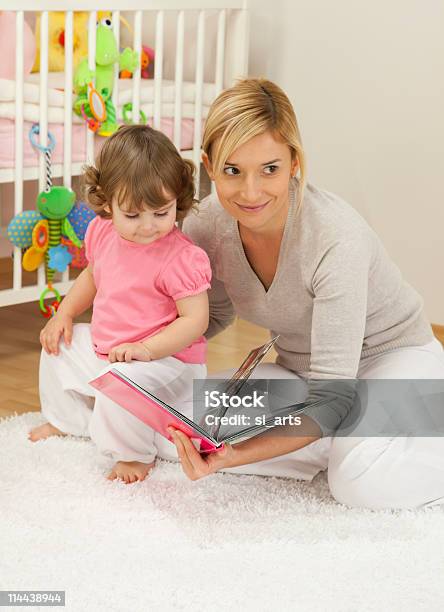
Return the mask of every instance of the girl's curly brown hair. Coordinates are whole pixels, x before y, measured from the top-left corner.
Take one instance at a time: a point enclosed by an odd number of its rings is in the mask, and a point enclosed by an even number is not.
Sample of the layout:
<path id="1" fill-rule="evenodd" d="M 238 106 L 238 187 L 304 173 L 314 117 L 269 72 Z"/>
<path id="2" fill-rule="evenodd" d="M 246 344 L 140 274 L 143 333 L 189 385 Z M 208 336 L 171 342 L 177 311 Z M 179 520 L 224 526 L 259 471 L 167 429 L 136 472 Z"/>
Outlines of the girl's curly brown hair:
<path id="1" fill-rule="evenodd" d="M 176 221 L 181 221 L 196 204 L 194 180 L 195 167 L 192 161 L 183 159 L 171 141 L 162 133 L 148 126 L 141 125 L 123 126 L 106 140 L 95 161 L 95 165 L 85 166 L 82 181 L 86 199 L 93 211 L 104 219 L 112 218 L 112 213 L 105 210 L 105 206 L 112 210 L 111 204 L 114 198 L 119 206 L 124 204 L 126 210 L 140 212 L 147 206 L 154 209 L 162 208 L 175 197 L 177 201 Z"/>

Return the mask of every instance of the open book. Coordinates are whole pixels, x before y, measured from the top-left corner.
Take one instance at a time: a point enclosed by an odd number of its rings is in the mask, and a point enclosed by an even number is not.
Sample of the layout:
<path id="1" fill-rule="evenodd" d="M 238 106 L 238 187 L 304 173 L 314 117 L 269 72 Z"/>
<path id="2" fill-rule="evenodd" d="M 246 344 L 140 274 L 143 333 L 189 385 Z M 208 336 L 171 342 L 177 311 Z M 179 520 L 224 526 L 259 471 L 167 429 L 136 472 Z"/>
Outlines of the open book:
<path id="1" fill-rule="evenodd" d="M 277 409 L 269 410 L 245 426 L 238 426 L 225 432 L 221 431 L 221 425 L 229 407 L 223 403 L 216 411 L 209 409 L 195 422 L 138 384 L 115 367 L 89 382 L 91 385 L 171 441 L 171 436 L 167 428 L 171 426 L 182 431 L 190 437 L 200 452 L 205 453 L 221 450 L 226 442 L 254 436 L 276 425 L 276 417 L 301 413 L 309 404 L 303 401 L 287 403 Z M 223 387 L 219 387 L 219 392 L 223 392 L 231 396 L 238 395 L 255 369 L 278 339 L 277 335 L 267 343 L 252 350 L 229 381 L 223 383 Z M 215 378 L 212 382 L 217 383 Z"/>

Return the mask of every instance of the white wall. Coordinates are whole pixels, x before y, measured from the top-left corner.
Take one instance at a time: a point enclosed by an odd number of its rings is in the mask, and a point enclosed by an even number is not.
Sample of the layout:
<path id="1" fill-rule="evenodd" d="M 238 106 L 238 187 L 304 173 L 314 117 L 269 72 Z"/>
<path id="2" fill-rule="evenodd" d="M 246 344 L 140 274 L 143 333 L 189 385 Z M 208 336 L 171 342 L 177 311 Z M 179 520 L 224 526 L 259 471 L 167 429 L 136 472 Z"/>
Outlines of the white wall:
<path id="1" fill-rule="evenodd" d="M 444 2 L 440 0 L 375 0 L 371 2 L 360 0 L 276 0 L 272 3 L 261 0 L 249 0 L 251 17 L 250 70 L 251 76 L 265 76 L 275 81 L 286 91 L 294 105 L 308 159 L 309 182 L 342 196 L 358 210 L 378 233 L 388 251 L 403 272 L 404 276 L 424 297 L 427 314 L 432 322 L 444 325 L 444 38 L 442 34 L 444 21 Z"/>

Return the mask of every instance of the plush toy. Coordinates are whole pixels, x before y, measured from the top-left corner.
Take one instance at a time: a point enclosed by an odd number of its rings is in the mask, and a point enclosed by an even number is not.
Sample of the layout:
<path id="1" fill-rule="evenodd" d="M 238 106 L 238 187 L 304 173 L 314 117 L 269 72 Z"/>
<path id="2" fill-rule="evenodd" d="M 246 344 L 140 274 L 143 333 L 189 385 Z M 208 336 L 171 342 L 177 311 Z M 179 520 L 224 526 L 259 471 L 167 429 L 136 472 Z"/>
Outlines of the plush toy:
<path id="1" fill-rule="evenodd" d="M 71 262 L 72 258 L 66 247 L 61 244 L 61 234 L 67 235 L 78 247 L 83 246 L 67 217 L 74 205 L 75 195 L 71 189 L 61 186 L 51 186 L 49 190 L 40 193 L 37 200 L 38 211 L 25 211 L 15 216 L 8 225 L 8 237 L 14 245 L 20 248 L 27 248 L 23 256 L 22 263 L 25 270 L 30 271 L 36 270 L 45 260 L 47 287 L 40 297 L 40 308 L 45 317 L 53 316 L 60 302 L 60 296 L 51 284 L 56 271 L 63 272 Z M 55 293 L 56 299 L 51 308 L 44 305 L 44 300 L 49 292 Z"/>
<path id="2" fill-rule="evenodd" d="M 48 25 L 48 71 L 64 71 L 65 63 L 65 11 L 49 12 Z M 74 12 L 73 19 L 73 65 L 75 70 L 81 59 L 88 53 L 88 13 L 84 11 L 79 12 Z M 40 72 L 40 25 L 41 19 L 38 15 L 36 22 L 36 35 L 37 53 L 32 72 Z"/>
<path id="3" fill-rule="evenodd" d="M 143 65 L 142 67 L 141 74 L 142 78 L 149 79 L 154 77 L 154 70 L 155 54 L 154 50 L 150 47 L 142 45 L 142 54 L 145 54 L 147 57 L 145 68 Z"/>
<path id="4" fill-rule="evenodd" d="M 143 45 L 141 55 L 141 76 L 145 79 L 149 79 L 154 77 L 154 62 L 155 54 L 154 50 L 150 47 Z M 118 74 L 120 78 L 132 78 L 132 73 L 129 71 L 122 71 Z"/>
<path id="5" fill-rule="evenodd" d="M 65 188 L 52 187 L 51 191 L 53 203 L 46 209 L 46 213 L 54 216 L 57 207 L 60 213 L 68 211 L 71 204 L 71 209 L 66 216 L 68 224 L 64 225 L 59 218 L 59 223 L 53 226 L 53 241 L 66 246 L 73 259 L 69 264 L 74 267 L 86 267 L 84 255 L 84 248 L 82 244 L 89 222 L 95 217 L 95 213 L 82 202 L 73 203 L 73 193 Z M 38 211 L 24 211 L 15 216 L 8 225 L 8 237 L 13 244 L 22 249 L 26 249 L 23 263 L 25 270 L 32 271 L 42 263 L 44 254 L 49 244 L 50 225 L 40 206 Z M 72 235 L 75 234 L 76 242 L 64 236 Z M 39 202 L 43 205 L 42 199 L 43 191 L 39 198 Z M 66 270 L 66 264 L 61 271 Z M 62 259 L 67 259 L 65 254 Z M 58 202 L 54 203 L 58 198 Z"/>
<path id="6" fill-rule="evenodd" d="M 112 23 L 109 16 L 101 19 L 97 27 L 96 40 L 96 71 L 90 71 L 88 64 L 88 58 L 84 58 L 80 63 L 74 75 L 74 88 L 78 97 L 75 101 L 73 107 L 75 113 L 88 119 L 98 120 L 89 126 L 101 135 L 107 136 L 115 132 L 118 128 L 115 108 L 111 98 L 113 88 L 114 72 L 114 64 L 118 61 L 120 69 L 134 72 L 138 65 L 137 53 L 127 47 L 120 55 L 112 28 Z M 95 88 L 91 85 L 95 76 Z"/>
<path id="7" fill-rule="evenodd" d="M 15 80 L 16 76 L 15 73 L 16 67 L 15 63 L 16 39 L 16 13 L 9 11 L 0 11 L 0 78 Z M 34 35 L 31 28 L 25 20 L 24 25 L 24 76 L 29 74 L 33 65 L 36 52 L 36 44 Z"/>
<path id="8" fill-rule="evenodd" d="M 8 237 L 15 246 L 27 249 L 23 257 L 23 266 L 25 270 L 30 271 L 36 270 L 45 259 L 47 266 L 47 278 L 52 281 L 55 270 L 63 272 L 69 263 L 65 254 L 54 249 L 60 244 L 61 233 L 67 236 L 78 246 L 83 246 L 73 227 L 67 218 L 74 205 L 75 195 L 71 189 L 61 186 L 52 186 L 48 191 L 43 191 L 38 195 L 37 204 L 38 211 L 25 211 L 15 216 L 8 225 Z"/>
<path id="9" fill-rule="evenodd" d="M 46 188 L 37 197 L 37 211 L 24 211 L 16 215 L 9 224 L 7 231 L 10 241 L 17 247 L 25 250 L 22 260 L 23 268 L 28 271 L 34 271 L 45 261 L 47 287 L 40 296 L 40 309 L 45 317 L 50 317 L 55 313 L 61 300 L 60 295 L 52 284 L 55 272 L 64 272 L 72 260 L 72 256 L 67 247 L 62 244 L 62 235 L 69 239 L 78 249 L 83 246 L 80 236 L 84 236 L 87 226 L 93 215 L 85 212 L 85 205 L 81 202 L 77 211 L 73 211 L 75 200 L 75 193 L 69 188 L 62 186 L 53 186 L 51 174 L 51 154 L 55 147 L 55 140 L 52 134 L 48 131 L 48 145 L 44 146 L 36 142 L 35 138 L 39 133 L 39 124 L 33 124 L 29 136 L 32 146 L 45 155 L 46 175 Z M 56 299 L 51 306 L 45 306 L 44 300 L 50 292 L 55 293 Z"/>

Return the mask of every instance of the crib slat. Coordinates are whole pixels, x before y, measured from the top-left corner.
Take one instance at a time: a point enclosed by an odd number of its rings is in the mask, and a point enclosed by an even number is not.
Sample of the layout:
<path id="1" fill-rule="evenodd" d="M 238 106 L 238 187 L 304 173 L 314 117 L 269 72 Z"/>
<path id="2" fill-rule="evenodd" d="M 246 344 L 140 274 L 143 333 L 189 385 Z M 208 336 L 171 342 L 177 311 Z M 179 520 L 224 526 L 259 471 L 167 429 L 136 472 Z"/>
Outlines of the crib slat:
<path id="1" fill-rule="evenodd" d="M 44 146 L 48 145 L 48 50 L 49 15 L 47 11 L 41 12 L 41 21 L 40 25 L 41 29 L 40 48 L 40 75 L 39 124 L 40 144 Z M 46 174 L 45 155 L 39 151 L 39 191 L 43 191 L 46 186 Z M 38 276 L 38 286 L 43 288 L 46 283 L 45 266 L 41 265 L 38 269 L 37 278 Z"/>
<path id="2" fill-rule="evenodd" d="M 220 10 L 218 16 L 217 37 L 216 60 L 215 83 L 215 96 L 219 95 L 223 88 L 225 53 L 225 47 L 226 39 L 225 41 L 226 23 L 226 10 Z M 214 181 L 211 181 L 211 194 L 216 196 L 216 190 Z"/>
<path id="3" fill-rule="evenodd" d="M 17 214 L 23 211 L 23 122 L 24 114 L 23 110 L 24 94 L 24 81 L 23 77 L 24 71 L 24 11 L 18 11 L 16 15 L 16 51 L 15 84 L 15 192 L 14 213 Z"/>
<path id="4" fill-rule="evenodd" d="M 88 27 L 88 65 L 91 70 L 95 71 L 96 35 L 97 11 L 91 11 L 89 16 Z M 92 164 L 94 161 L 94 133 L 89 128 L 85 127 L 87 136 L 86 137 L 86 160 L 87 164 Z"/>
<path id="5" fill-rule="evenodd" d="M 14 215 L 21 213 L 23 209 L 23 124 L 24 114 L 23 110 L 24 92 L 23 82 L 24 66 L 24 12 L 19 10 L 16 14 L 16 46 L 15 89 L 15 158 L 14 193 Z M 21 289 L 22 285 L 22 269 L 21 262 L 22 256 L 20 248 L 14 246 L 13 273 L 13 290 Z"/>
<path id="6" fill-rule="evenodd" d="M 39 102 L 39 132 L 40 136 L 39 141 L 42 146 L 47 146 L 48 140 L 48 118 L 47 114 L 48 96 L 48 28 L 49 16 L 47 10 L 41 14 L 41 29 L 40 52 L 40 79 Z M 39 191 L 44 190 L 46 185 L 45 162 L 45 155 L 39 152 L 39 167 L 40 171 L 39 180 Z"/>
<path id="7" fill-rule="evenodd" d="M 215 78 L 215 94 L 217 97 L 223 88 L 225 58 L 226 30 L 226 9 L 219 11 L 218 19 L 217 36 L 216 67 Z M 216 196 L 216 190 L 214 181 L 211 181 L 211 194 Z"/>
<path id="8" fill-rule="evenodd" d="M 154 76 L 154 110 L 153 127 L 159 130 L 161 123 L 162 84 L 163 67 L 164 25 L 164 11 L 158 11 L 156 18 L 156 27 L 155 50 L 156 54 Z"/>
<path id="9" fill-rule="evenodd" d="M 64 98 L 64 170 L 63 179 L 65 187 L 71 187 L 71 170 L 72 156 L 71 152 L 72 138 L 72 96 L 73 74 L 73 12 L 68 10 L 65 14 L 65 34 L 64 39 L 65 61 L 65 75 Z"/>
<path id="10" fill-rule="evenodd" d="M 119 118 L 120 111 L 118 102 L 119 80 L 119 64 L 117 61 L 114 66 L 114 81 L 113 86 L 112 101 L 116 110 L 116 118 Z M 112 24 L 113 30 L 117 44 L 118 49 L 120 46 L 120 11 L 114 11 L 112 14 Z"/>
<path id="11" fill-rule="evenodd" d="M 220 10 L 218 16 L 217 39 L 216 66 L 215 81 L 216 97 L 221 92 L 223 88 L 224 66 L 225 54 L 224 56 L 225 44 L 226 10 Z"/>
<path id="12" fill-rule="evenodd" d="M 200 169 L 201 147 L 202 125 L 203 82 L 204 68 L 205 25 L 205 11 L 199 11 L 198 23 L 196 53 L 195 94 L 194 128 L 193 149 L 193 160 L 196 166 L 196 197 L 199 197 Z"/>
<path id="13" fill-rule="evenodd" d="M 184 39 L 185 17 L 184 11 L 180 11 L 177 16 L 176 37 L 176 49 L 175 72 L 175 99 L 174 122 L 174 143 L 177 149 L 180 151 L 181 145 L 182 121 L 182 89 L 183 75 L 184 53 Z"/>
<path id="14" fill-rule="evenodd" d="M 249 38 L 249 15 L 248 11 L 245 7 L 240 10 L 230 12 L 229 17 L 225 43 L 224 85 L 228 87 L 232 85 L 236 79 L 242 78 L 246 78 L 248 74 Z"/>
<path id="15" fill-rule="evenodd" d="M 139 116 L 140 104 L 141 71 L 140 65 L 142 46 L 142 11 L 136 11 L 134 18 L 134 30 L 133 47 L 137 54 L 139 61 L 138 67 L 133 75 L 132 82 L 132 111 L 131 115 L 133 124 L 139 124 L 140 120 Z"/>
<path id="16" fill-rule="evenodd" d="M 63 170 L 63 182 L 64 186 L 71 188 L 72 182 L 72 155 L 71 151 L 72 139 L 72 96 L 73 74 L 73 12 L 68 10 L 65 14 L 65 30 L 64 41 L 65 63 L 64 109 L 64 147 Z M 62 273 L 62 282 L 69 282 L 69 267 Z"/>

